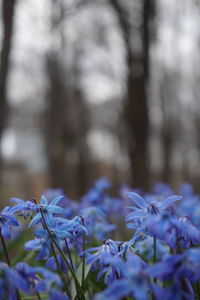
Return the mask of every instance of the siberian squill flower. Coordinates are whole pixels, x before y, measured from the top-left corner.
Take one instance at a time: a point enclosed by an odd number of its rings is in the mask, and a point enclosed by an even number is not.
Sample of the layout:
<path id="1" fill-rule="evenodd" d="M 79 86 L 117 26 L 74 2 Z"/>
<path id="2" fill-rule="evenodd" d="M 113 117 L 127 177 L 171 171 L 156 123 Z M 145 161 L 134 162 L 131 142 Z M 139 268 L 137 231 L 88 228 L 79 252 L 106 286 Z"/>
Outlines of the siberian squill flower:
<path id="1" fill-rule="evenodd" d="M 161 300 L 161 296 L 165 296 L 163 292 L 166 292 L 166 299 L 173 299 L 170 296 L 174 299 L 182 300 L 180 299 L 193 299 L 193 294 L 194 296 L 193 290 L 191 284 L 196 283 L 200 278 L 200 248 L 192 248 L 187 250 L 181 254 L 172 255 L 165 259 L 165 260 L 155 264 L 149 267 L 146 271 L 149 276 L 163 281 L 168 283 L 169 288 L 162 290 L 156 289 L 156 298 Z M 174 292 L 174 294 L 171 293 Z"/>
<path id="2" fill-rule="evenodd" d="M 146 221 L 146 226 L 150 234 L 165 242 L 169 247 L 173 249 L 177 249 L 177 247 L 186 248 L 190 247 L 192 245 L 198 245 L 200 242 L 200 231 L 195 227 L 193 225 L 187 217 L 182 217 L 178 219 L 177 217 L 170 214 L 166 212 L 159 215 L 153 216 Z"/>
<path id="3" fill-rule="evenodd" d="M 106 240 L 105 240 L 102 246 L 91 248 L 88 249 L 84 252 L 87 254 L 86 258 L 87 264 L 92 264 L 92 266 L 94 269 L 98 269 L 104 267 L 107 262 L 107 259 L 117 254 L 118 252 L 118 246 L 113 240 L 109 239 L 108 239 Z M 95 252 L 92 254 L 90 253 Z"/>
<path id="4" fill-rule="evenodd" d="M 65 195 L 64 190 L 60 188 L 56 188 L 52 189 L 53 188 L 49 188 L 45 190 L 44 190 L 43 194 L 49 202 L 55 198 L 59 196 L 63 196 L 58 205 L 66 210 L 66 217 L 69 218 L 74 217 L 72 216 L 77 215 L 78 207 L 79 206 L 78 202 L 74 201 L 70 199 Z"/>
<path id="5" fill-rule="evenodd" d="M 190 283 L 185 278 L 185 287 L 186 291 L 184 290 L 182 286 L 176 285 L 172 285 L 165 288 L 161 288 L 160 286 L 156 284 L 152 284 L 151 289 L 156 300 L 164 300 L 162 299 L 169 300 L 181 300 L 185 299 L 189 300 L 193 300 L 195 299 L 194 294 L 194 292 Z"/>
<path id="6" fill-rule="evenodd" d="M 197 282 L 200 278 L 200 249 L 198 248 L 192 248 L 185 250 L 183 253 L 170 256 L 163 261 L 158 263 L 153 266 L 149 267 L 149 272 L 151 276 L 158 278 L 162 280 L 169 280 L 172 275 L 174 279 L 175 277 L 175 281 L 179 282 L 181 276 L 185 277 L 193 283 Z"/>
<path id="7" fill-rule="evenodd" d="M 149 299 L 149 284 L 145 272 L 146 264 L 143 262 L 141 265 L 141 259 L 136 255 L 129 255 L 125 263 L 121 258 L 117 256 L 111 257 L 108 261 L 110 265 L 114 266 L 120 276 L 116 278 L 111 283 L 104 291 L 95 296 L 95 300 L 107 300 L 105 299 L 114 300 L 118 300 L 122 299 L 126 296 L 130 296 L 137 300 L 145 300 Z"/>
<path id="8" fill-rule="evenodd" d="M 28 291 L 26 291 L 27 293 L 32 294 L 36 292 L 41 292 L 54 293 L 58 292 L 58 295 L 63 285 L 59 276 L 53 272 L 43 267 L 32 267 L 25 263 L 22 262 L 17 264 L 16 269 L 20 277 L 27 283 L 28 287 Z M 61 298 L 64 299 L 66 298 Z"/>
<path id="9" fill-rule="evenodd" d="M 48 258 L 45 264 L 45 268 L 46 267 L 52 270 L 53 271 L 58 271 L 58 268 L 57 263 L 54 256 L 52 256 Z M 68 270 L 68 266 L 60 254 L 57 254 L 57 259 L 59 263 L 60 267 L 62 271 L 62 272 L 66 273 Z M 67 257 L 66 259 L 67 259 L 69 263 L 70 265 L 70 262 Z M 75 265 L 74 268 L 75 270 Z"/>
<path id="10" fill-rule="evenodd" d="M 12 211 L 10 207 L 6 207 L 1 211 L 0 216 L 0 233 L 5 239 L 9 239 L 11 237 L 10 228 L 13 226 L 18 226 L 20 225 Z"/>
<path id="11" fill-rule="evenodd" d="M 40 275 L 40 280 L 35 287 L 36 291 L 41 292 L 49 292 L 55 290 L 59 290 L 62 288 L 63 284 L 59 276 L 55 273 L 43 267 L 32 267 L 32 268 L 35 273 Z"/>
<path id="12" fill-rule="evenodd" d="M 64 197 L 62 196 L 58 196 L 55 198 L 50 202 L 48 202 L 48 201 L 44 195 L 43 194 L 40 200 L 40 204 L 37 204 L 37 210 L 38 212 L 34 217 L 30 223 L 29 226 L 30 227 L 34 224 L 35 224 L 42 220 L 41 210 L 42 212 L 44 217 L 47 224 L 47 225 L 54 226 L 53 214 L 65 214 L 66 212 L 65 210 L 57 205 L 59 201 Z"/>
<path id="13" fill-rule="evenodd" d="M 185 183 L 181 185 L 180 190 L 180 191 L 183 196 L 183 200 L 177 208 L 177 211 L 179 215 L 188 216 L 192 222 L 196 227 L 200 229 L 200 217 L 199 219 L 200 213 L 200 196 L 195 194 L 193 189 L 192 185 L 188 184 L 189 183 Z"/>
<path id="14" fill-rule="evenodd" d="M 24 249 L 29 251 L 30 250 L 37 251 L 38 253 L 37 257 L 36 258 L 37 260 L 46 259 L 49 257 L 51 248 L 50 247 L 52 242 L 49 235 L 47 231 L 43 229 L 42 229 L 35 231 L 35 239 L 29 241 L 24 244 Z"/>
<path id="15" fill-rule="evenodd" d="M 12 198 L 11 197 L 10 202 L 14 202 L 18 203 L 16 204 L 10 209 L 12 213 L 19 212 L 20 210 L 20 213 L 18 213 L 18 216 L 23 216 L 25 220 L 26 219 L 30 216 L 32 218 L 33 213 L 36 211 L 37 206 L 34 200 L 35 199 L 26 200 L 28 201 L 23 201 L 22 199 L 16 198 Z"/>
<path id="16" fill-rule="evenodd" d="M 80 237 L 84 234 L 88 235 L 88 232 L 85 226 L 84 225 L 84 221 L 82 217 L 80 216 L 75 216 L 73 219 L 69 220 L 61 218 L 56 218 L 53 220 L 57 223 L 55 227 L 50 228 L 52 231 L 53 232 L 61 238 L 69 238 L 72 240 L 76 239 Z"/>
<path id="17" fill-rule="evenodd" d="M 70 300 L 68 296 L 65 294 L 59 291 L 55 291 L 57 290 L 54 291 L 53 290 L 49 296 L 49 300 Z"/>
<path id="18" fill-rule="evenodd" d="M 89 190 L 87 194 L 82 198 L 82 203 L 83 207 L 91 206 L 95 205 L 101 205 L 103 201 L 102 200 L 105 196 L 105 190 L 111 186 L 110 182 L 104 177 L 98 179 L 94 184 Z"/>
<path id="19" fill-rule="evenodd" d="M 10 299 L 14 300 L 17 299 L 17 291 L 18 289 L 24 292 L 28 292 L 29 290 L 29 288 L 26 280 L 13 268 L 12 268 L 1 262 L 0 263 L 0 299 Z"/>
<path id="20" fill-rule="evenodd" d="M 37 284 L 40 280 L 40 278 L 33 269 L 32 267 L 27 264 L 23 262 L 21 262 L 16 265 L 16 269 L 18 273 L 27 283 L 28 288 L 27 292 L 32 294 L 33 293 L 35 292 L 35 288 Z"/>
<path id="21" fill-rule="evenodd" d="M 171 185 L 161 182 L 159 182 L 159 181 L 154 183 L 153 188 L 152 190 L 154 195 L 162 196 L 166 197 L 170 196 L 174 194 L 174 192 L 170 186 Z"/>
<path id="22" fill-rule="evenodd" d="M 128 197 L 134 202 L 135 206 L 130 208 L 134 211 L 127 215 L 126 220 L 127 221 L 138 219 L 145 219 L 152 215 L 156 215 L 167 209 L 175 202 L 182 199 L 182 197 L 177 195 L 169 196 L 168 198 L 161 202 L 162 201 L 152 201 L 149 203 L 142 197 L 138 194 L 134 193 L 127 193 Z"/>
<path id="23" fill-rule="evenodd" d="M 148 235 L 144 235 L 144 237 L 142 240 L 141 238 L 137 240 L 136 241 L 134 245 L 135 251 L 138 253 L 147 260 L 152 260 L 154 255 L 154 252 L 153 241 L 152 237 Z M 158 260 L 163 259 L 163 258 L 168 256 L 169 254 L 169 247 L 162 241 L 158 239 L 157 238 L 156 247 L 156 255 Z"/>
<path id="24" fill-rule="evenodd" d="M 89 206 L 91 207 L 84 208 L 81 210 L 81 214 L 84 218 L 85 222 L 85 225 L 90 235 L 96 236 L 95 237 L 96 239 L 101 240 L 105 239 L 108 232 L 110 232 L 116 229 L 116 225 L 110 224 L 107 222 L 105 213 L 100 209 L 99 208 L 94 206 Z"/>

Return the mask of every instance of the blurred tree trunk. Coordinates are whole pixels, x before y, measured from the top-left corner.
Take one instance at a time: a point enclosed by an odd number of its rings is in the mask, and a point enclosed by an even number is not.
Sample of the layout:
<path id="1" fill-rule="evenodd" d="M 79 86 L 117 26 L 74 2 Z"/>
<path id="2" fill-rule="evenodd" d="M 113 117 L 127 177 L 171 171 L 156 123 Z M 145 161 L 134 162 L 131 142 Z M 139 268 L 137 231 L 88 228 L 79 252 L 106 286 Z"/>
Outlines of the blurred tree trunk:
<path id="1" fill-rule="evenodd" d="M 46 59 L 48 86 L 47 101 L 46 124 L 46 145 L 50 176 L 51 186 L 55 188 L 61 187 L 69 194 L 74 197 L 80 196 L 81 194 L 86 192 L 88 168 L 88 155 L 87 141 L 88 119 L 89 121 L 87 106 L 85 105 L 82 93 L 79 87 L 79 63 L 80 49 L 75 49 L 73 54 L 74 58 L 71 66 L 66 64 L 66 59 L 67 43 L 63 28 L 63 24 L 65 20 L 65 14 L 63 14 L 66 2 L 62 0 L 52 1 L 52 15 L 51 26 L 52 35 L 55 39 L 55 49 L 53 45 Z M 61 41 L 59 48 L 56 42 L 59 38 Z"/>
<path id="2" fill-rule="evenodd" d="M 141 1 L 142 7 L 141 23 L 137 33 L 140 38 L 142 46 L 140 51 L 135 50 L 133 43 L 134 37 L 133 26 L 129 20 L 129 13 L 123 6 L 122 1 L 116 0 L 110 0 L 110 2 L 117 14 L 125 42 L 128 72 L 127 77 L 127 95 L 125 105 L 125 119 L 127 124 L 128 136 L 128 148 L 131 167 L 132 185 L 135 187 L 140 187 L 147 189 L 149 185 L 149 179 L 148 144 L 149 129 L 148 100 L 147 90 L 149 71 L 149 64 L 150 32 L 150 23 L 154 14 L 154 0 L 145 0 Z"/>
<path id="3" fill-rule="evenodd" d="M 65 100 L 69 95 L 65 95 L 61 69 L 60 68 L 56 59 L 52 53 L 51 57 L 47 57 L 47 63 L 48 85 L 47 100 L 46 127 L 46 144 L 47 154 L 50 176 L 51 185 L 53 188 L 64 187 L 66 183 L 66 177 L 64 172 L 65 160 L 65 151 L 66 145 L 64 144 L 65 138 L 64 129 L 65 127 L 63 123 L 64 115 L 66 109 L 65 104 Z"/>
<path id="4" fill-rule="evenodd" d="M 180 133 L 180 128 L 179 122 L 175 113 L 178 109 L 177 92 L 177 80 L 178 76 L 176 72 L 174 73 L 164 68 L 162 78 L 160 84 L 160 101 L 162 114 L 161 137 L 161 142 L 163 157 L 163 165 L 161 177 L 163 181 L 170 184 L 170 180 L 173 174 L 172 171 L 172 159 L 175 141 L 176 141 L 177 137 Z"/>
<path id="5" fill-rule="evenodd" d="M 0 57 L 0 145 L 1 143 L 1 139 L 3 131 L 6 125 L 7 118 L 8 112 L 7 91 L 7 81 L 9 69 L 9 61 L 11 46 L 12 34 L 13 30 L 14 8 L 15 10 L 15 0 L 3 0 L 2 3 L 2 22 L 3 28 L 2 32 L 3 36 L 2 41 L 2 47 Z M 0 154 L 0 166 L 1 164 L 1 152 Z"/>
<path id="6" fill-rule="evenodd" d="M 171 85 L 169 89 L 170 75 L 165 71 L 164 70 L 162 81 L 160 85 L 160 99 L 162 114 L 161 138 L 161 143 L 163 155 L 163 165 L 161 177 L 163 182 L 170 183 L 171 169 L 170 165 L 171 165 L 172 150 L 173 142 L 173 132 L 170 123 L 170 115 L 167 109 L 168 102 L 170 98 L 169 91 L 170 91 L 172 87 Z"/>
<path id="7" fill-rule="evenodd" d="M 73 89 L 73 87 L 68 85 L 66 80 L 67 76 L 55 54 L 52 54 L 47 60 L 47 70 L 49 86 L 47 97 L 47 115 L 46 130 L 47 154 L 50 174 L 51 186 L 55 188 L 61 187 L 69 194 L 75 197 L 79 196 L 86 192 L 87 185 L 88 163 L 88 151 L 86 139 L 88 126 L 88 112 L 81 93 L 78 88 Z"/>

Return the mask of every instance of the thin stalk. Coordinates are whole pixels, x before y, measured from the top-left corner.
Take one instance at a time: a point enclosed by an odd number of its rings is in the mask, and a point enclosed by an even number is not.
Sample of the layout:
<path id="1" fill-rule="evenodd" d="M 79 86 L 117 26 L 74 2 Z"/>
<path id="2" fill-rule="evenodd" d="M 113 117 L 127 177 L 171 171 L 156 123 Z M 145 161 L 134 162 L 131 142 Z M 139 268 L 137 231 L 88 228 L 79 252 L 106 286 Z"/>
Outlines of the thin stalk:
<path id="1" fill-rule="evenodd" d="M 68 243 L 66 238 L 65 237 L 65 241 L 67 252 L 71 266 L 75 272 L 73 262 L 69 248 Z"/>
<path id="2" fill-rule="evenodd" d="M 38 292 L 36 295 L 38 300 L 46 299 L 47 300 L 48 298 L 48 296 L 46 295 L 42 295 L 41 297 L 41 294 L 40 296 Z M 22 300 L 32 300 L 36 298 L 33 296 L 22 296 Z M 39 297 L 37 296 L 39 295 Z"/>
<path id="3" fill-rule="evenodd" d="M 64 276 L 60 265 L 58 259 L 54 248 L 53 243 L 51 243 L 51 247 L 53 254 L 53 255 L 55 259 L 58 271 L 63 281 L 64 285 L 64 287 L 65 291 L 69 298 L 71 297 L 70 293 L 68 289 L 66 281 Z"/>
<path id="4" fill-rule="evenodd" d="M 0 235 L 3 248 L 3 249 L 5 256 L 6 261 L 8 266 L 11 266 L 11 263 L 7 250 L 4 239 L 1 233 L 1 232 L 0 230 Z"/>
<path id="5" fill-rule="evenodd" d="M 157 259 L 157 246 L 156 248 L 157 244 L 156 246 L 157 242 L 155 235 L 153 238 L 153 247 L 154 251 L 153 256 L 154 265 L 156 263 Z M 157 281 L 156 278 L 153 279 L 154 283 L 158 282 Z M 155 298 L 153 294 L 152 297 L 153 300 Z"/>
<path id="6" fill-rule="evenodd" d="M 82 288 L 84 291 L 84 287 L 85 273 L 85 252 L 84 254 L 85 250 L 85 237 L 83 234 L 83 240 L 82 238 L 83 242 L 82 240 L 83 244 L 83 249 L 82 247 L 83 251 L 82 266 Z"/>
<path id="7" fill-rule="evenodd" d="M 67 265 L 70 270 L 71 273 L 74 279 L 77 291 L 77 296 L 79 293 L 80 292 L 82 299 L 85 300 L 85 296 L 83 291 L 81 287 L 74 271 L 70 264 L 67 260 L 63 252 L 60 248 L 57 242 L 50 231 L 47 225 L 46 226 L 46 222 L 43 214 L 42 209 L 40 209 L 40 214 L 41 212 L 42 219 L 45 225 L 47 231 L 52 241 L 56 247 L 58 251 L 63 258 L 63 259 Z"/>
<path id="8" fill-rule="evenodd" d="M 51 243 L 51 247 L 53 255 L 55 259 L 58 271 L 62 279 L 64 284 L 64 288 L 67 295 L 70 297 L 70 293 L 68 289 L 66 281 L 64 276 L 60 265 L 58 259 L 54 248 L 53 243 Z M 43 225 L 42 223 L 43 228 L 47 230 L 47 226 L 45 220 Z M 67 276 L 67 271 L 66 274 Z"/>
<path id="9" fill-rule="evenodd" d="M 92 294 L 90 290 L 89 284 L 87 278 L 86 280 L 86 284 L 89 298 L 89 300 L 92 300 Z"/>
<path id="10" fill-rule="evenodd" d="M 5 254 L 5 258 L 7 263 L 7 265 L 11 267 L 11 263 L 8 253 L 4 239 L 4 238 L 1 233 L 1 229 L 0 232 L 0 236 L 3 248 L 4 254 Z M 17 297 L 18 300 L 21 300 L 21 296 L 18 290 L 19 289 L 16 289 L 16 293 Z"/>
<path id="11" fill-rule="evenodd" d="M 198 281 L 196 284 L 196 289 L 197 299 L 200 299 L 200 284 Z"/>
<path id="12" fill-rule="evenodd" d="M 38 300 L 42 300 L 42 298 L 41 298 L 39 293 L 37 292 L 36 291 L 36 296 Z"/>
<path id="13" fill-rule="evenodd" d="M 156 246 L 157 242 L 155 235 L 153 238 L 153 244 L 154 252 L 153 259 L 155 264 L 157 260 L 157 248 L 156 250 L 157 246 L 156 248 L 157 244 Z"/>

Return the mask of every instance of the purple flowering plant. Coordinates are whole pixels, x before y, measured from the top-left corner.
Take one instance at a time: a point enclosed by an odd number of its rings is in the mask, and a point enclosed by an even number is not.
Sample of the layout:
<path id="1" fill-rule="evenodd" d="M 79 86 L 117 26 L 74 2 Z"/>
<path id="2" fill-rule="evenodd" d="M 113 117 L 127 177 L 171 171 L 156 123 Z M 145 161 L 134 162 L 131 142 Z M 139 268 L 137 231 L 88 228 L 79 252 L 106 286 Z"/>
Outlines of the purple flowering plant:
<path id="1" fill-rule="evenodd" d="M 178 196 L 169 185 L 158 182 L 154 185 L 150 193 L 145 193 L 140 190 L 132 190 L 126 185 L 122 186 L 118 195 L 114 197 L 109 195 L 110 182 L 105 178 L 100 178 L 78 202 L 70 200 L 60 189 L 52 190 L 46 190 L 39 201 L 31 199 L 25 201 L 16 197 L 10 200 L 11 205 L 2 209 L 0 213 L 0 299 L 19 300 L 23 299 L 78 300 L 116 300 L 125 299 L 148 300 L 173 299 L 177 300 L 188 299 L 200 299 L 200 197 L 195 194 L 192 186 L 187 183 L 182 184 Z"/>

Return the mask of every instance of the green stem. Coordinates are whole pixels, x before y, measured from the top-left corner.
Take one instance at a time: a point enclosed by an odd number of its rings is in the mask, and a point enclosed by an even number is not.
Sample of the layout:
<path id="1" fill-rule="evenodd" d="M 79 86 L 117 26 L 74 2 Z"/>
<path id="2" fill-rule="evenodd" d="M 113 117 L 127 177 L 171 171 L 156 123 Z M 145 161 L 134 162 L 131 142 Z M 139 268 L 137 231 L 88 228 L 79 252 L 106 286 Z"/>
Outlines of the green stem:
<path id="1" fill-rule="evenodd" d="M 157 253 L 156 249 L 157 251 L 156 247 L 157 241 L 155 235 L 153 238 L 154 244 L 153 242 L 154 251 L 154 255 L 153 258 L 155 264 L 157 260 Z"/>
<path id="2" fill-rule="evenodd" d="M 3 250 L 5 255 L 5 259 L 7 263 L 8 266 L 11 266 L 11 263 L 7 250 L 4 239 L 1 233 L 1 232 L 0 230 L 0 235 L 3 248 Z"/>
<path id="3" fill-rule="evenodd" d="M 198 282 L 195 284 L 196 288 L 197 299 L 200 299 L 200 283 Z"/>
<path id="4" fill-rule="evenodd" d="M 41 298 L 39 293 L 37 291 L 36 294 L 38 300 L 42 300 L 42 298 Z"/>
<path id="5" fill-rule="evenodd" d="M 92 294 L 90 290 L 89 284 L 87 278 L 86 280 L 86 284 L 89 298 L 89 300 L 92 300 Z"/>
<path id="6" fill-rule="evenodd" d="M 5 256 L 6 261 L 8 266 L 11 267 L 11 263 L 8 253 L 4 239 L 1 233 L 1 229 L 0 232 L 0 236 L 3 248 L 3 249 Z M 18 290 L 19 289 L 16 289 L 16 293 L 17 297 L 18 300 L 21 300 L 21 296 Z"/>
<path id="7" fill-rule="evenodd" d="M 65 237 L 65 242 L 68 256 L 70 261 L 71 266 L 75 272 L 73 262 L 69 248 L 68 243 L 66 238 Z"/>
<path id="8" fill-rule="evenodd" d="M 81 287 L 74 271 L 70 264 L 66 258 L 63 252 L 60 248 L 57 242 L 50 231 L 47 225 L 46 226 L 46 222 L 43 214 L 42 209 L 40 209 L 40 214 L 41 212 L 42 219 L 45 225 L 47 231 L 52 241 L 56 247 L 58 251 L 67 265 L 70 270 L 71 273 L 74 279 L 77 291 L 77 296 L 79 293 L 79 291 L 81 295 L 83 300 L 85 300 L 85 296 L 83 291 Z"/>
<path id="9" fill-rule="evenodd" d="M 60 265 L 58 259 L 54 248 L 53 243 L 51 243 L 51 247 L 53 254 L 53 255 L 55 259 L 58 271 L 63 281 L 64 285 L 64 287 L 65 291 L 69 298 L 71 297 L 70 293 L 68 289 L 66 281 L 64 276 Z"/>
<path id="10" fill-rule="evenodd" d="M 48 296 L 46 295 L 42 295 L 42 296 L 38 293 L 34 294 L 36 295 L 38 300 L 46 299 L 47 300 L 48 298 Z M 36 298 L 33 296 L 22 296 L 22 300 L 33 300 Z"/>
<path id="11" fill-rule="evenodd" d="M 85 273 L 85 252 L 84 254 L 85 250 L 85 237 L 83 234 L 83 251 L 82 266 L 82 288 L 84 291 L 84 287 Z"/>

